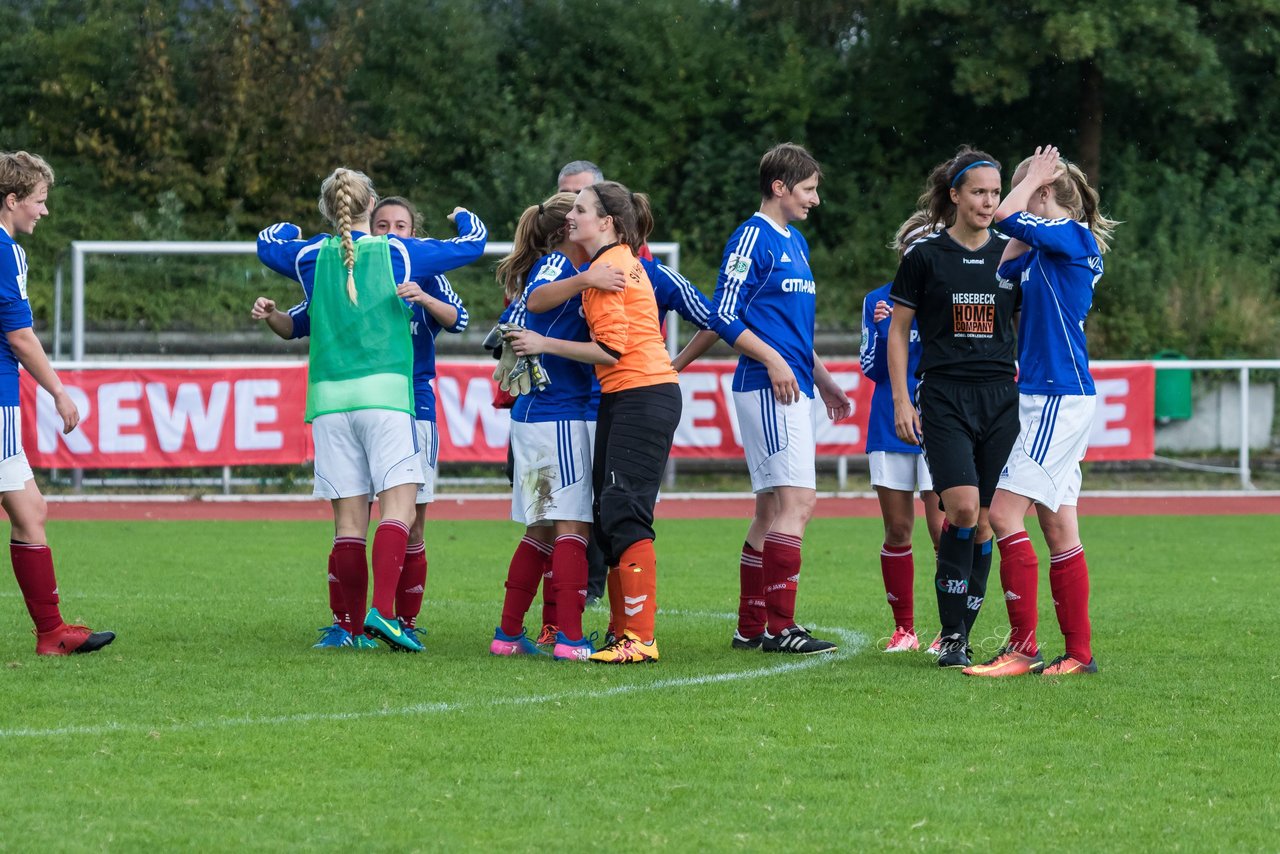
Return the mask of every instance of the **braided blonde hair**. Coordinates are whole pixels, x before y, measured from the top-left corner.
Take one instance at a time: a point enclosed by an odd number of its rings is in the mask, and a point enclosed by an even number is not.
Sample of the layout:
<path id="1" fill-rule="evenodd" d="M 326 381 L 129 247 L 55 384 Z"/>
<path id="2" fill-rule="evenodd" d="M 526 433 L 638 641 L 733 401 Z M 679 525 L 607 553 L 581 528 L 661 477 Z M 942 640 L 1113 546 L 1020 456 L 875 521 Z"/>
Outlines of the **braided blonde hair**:
<path id="1" fill-rule="evenodd" d="M 351 233 L 354 221 L 364 217 L 370 206 L 377 199 L 371 180 L 364 173 L 339 166 L 322 184 L 319 202 L 319 210 L 324 217 L 337 228 L 341 241 L 344 263 L 348 271 L 347 294 L 353 305 L 359 303 L 354 274 L 355 254 Z"/>

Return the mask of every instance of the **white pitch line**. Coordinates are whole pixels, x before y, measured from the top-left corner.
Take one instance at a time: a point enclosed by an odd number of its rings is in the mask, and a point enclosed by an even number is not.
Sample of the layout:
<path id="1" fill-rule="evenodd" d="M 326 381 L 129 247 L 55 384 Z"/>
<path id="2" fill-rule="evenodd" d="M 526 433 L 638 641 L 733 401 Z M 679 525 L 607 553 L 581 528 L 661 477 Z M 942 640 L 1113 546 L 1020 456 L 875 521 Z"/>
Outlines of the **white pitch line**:
<path id="1" fill-rule="evenodd" d="M 863 649 L 869 640 L 862 632 L 839 628 L 822 628 L 840 637 L 843 646 L 835 653 L 786 660 L 775 665 L 745 670 L 660 680 L 645 684 L 629 684 L 587 691 L 565 691 L 547 694 L 499 698 L 484 702 L 430 703 L 365 711 L 334 713 L 304 713 L 289 715 L 204 720 L 178 724 L 125 724 L 114 722 L 96 725 L 35 729 L 30 728 L 0 729 L 0 740 L 42 738 L 87 735 L 175 733 L 243 727 L 325 723 L 379 718 L 428 715 L 477 709 L 535 705 L 571 700 L 576 701 L 602 699 L 633 693 L 694 687 L 775 676 L 807 669 L 851 657 Z M 668 611 L 671 616 L 725 618 L 737 615 Z"/>

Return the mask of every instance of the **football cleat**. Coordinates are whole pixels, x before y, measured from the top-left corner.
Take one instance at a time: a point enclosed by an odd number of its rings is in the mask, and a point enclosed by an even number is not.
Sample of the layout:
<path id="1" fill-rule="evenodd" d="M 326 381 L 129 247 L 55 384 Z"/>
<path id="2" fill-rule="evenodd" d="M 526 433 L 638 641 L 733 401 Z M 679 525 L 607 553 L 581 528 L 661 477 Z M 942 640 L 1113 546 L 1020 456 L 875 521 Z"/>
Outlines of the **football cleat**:
<path id="1" fill-rule="evenodd" d="M 963 674 L 973 676 L 998 677 L 1014 676 L 1040 673 L 1044 667 L 1044 661 L 1039 652 L 1033 655 L 1029 655 L 1004 647 L 995 657 L 984 663 L 971 665 L 963 670 Z"/>
<path id="2" fill-rule="evenodd" d="M 348 648 L 353 646 L 353 640 L 352 635 L 338 624 L 333 624 L 317 629 L 322 633 L 319 641 L 313 645 L 313 649 L 327 649 Z"/>
<path id="3" fill-rule="evenodd" d="M 771 635 L 766 631 L 762 641 L 762 650 L 766 653 L 785 653 L 805 655 L 833 652 L 837 650 L 836 644 L 828 641 L 813 638 L 806 629 L 798 625 L 782 629 L 777 635 Z"/>
<path id="4" fill-rule="evenodd" d="M 352 645 L 355 649 L 367 650 L 372 649 L 380 649 L 381 646 L 376 639 L 366 634 L 362 634 L 353 636 Z M 396 649 L 394 646 L 392 649 Z"/>
<path id="5" fill-rule="evenodd" d="M 504 634 L 498 626 L 495 630 L 494 638 L 491 643 L 490 650 L 491 655 L 504 656 L 517 656 L 522 655 L 543 656 L 547 654 L 529 639 L 523 629 L 519 635 L 513 636 Z"/>
<path id="6" fill-rule="evenodd" d="M 536 641 L 537 645 L 542 646 L 555 645 L 558 632 L 558 627 L 551 624 L 544 624 L 540 632 Z"/>
<path id="7" fill-rule="evenodd" d="M 894 632 L 883 651 L 887 653 L 895 653 L 909 651 L 915 651 L 919 649 L 919 639 L 913 630 L 900 627 L 896 627 Z"/>
<path id="8" fill-rule="evenodd" d="M 393 649 L 399 649 L 411 652 L 423 652 L 424 648 L 415 631 L 411 630 L 405 630 L 397 620 L 384 618 L 376 608 L 371 608 L 364 621 L 364 628 L 367 633 L 385 642 Z"/>
<path id="9" fill-rule="evenodd" d="M 760 650 L 766 635 L 763 633 L 748 637 L 743 635 L 740 631 L 735 630 L 731 643 L 732 649 L 747 650 Z"/>
<path id="10" fill-rule="evenodd" d="M 64 655 L 94 652 L 110 644 L 115 638 L 115 633 L 108 631 L 94 632 L 84 625 L 69 625 L 64 623 L 55 629 L 45 633 L 33 632 L 37 635 L 36 655 Z"/>
<path id="11" fill-rule="evenodd" d="M 1056 658 L 1040 672 L 1043 676 L 1055 676 L 1075 674 L 1094 674 L 1098 672 L 1098 667 L 1095 659 L 1091 659 L 1087 664 L 1067 655 L 1063 655 Z"/>
<path id="12" fill-rule="evenodd" d="M 590 638 L 585 637 L 576 641 L 571 641 L 562 632 L 557 632 L 556 641 L 553 652 L 553 657 L 557 660 L 588 661 L 596 651 Z"/>
<path id="13" fill-rule="evenodd" d="M 629 630 L 625 630 L 622 637 L 613 644 L 591 655 L 589 660 L 594 662 L 614 664 L 631 664 L 655 662 L 660 658 L 655 640 L 645 643 L 636 634 Z"/>
<path id="14" fill-rule="evenodd" d="M 957 634 L 940 639 L 939 645 L 938 666 L 942 668 L 968 668 L 971 664 L 970 653 L 965 639 L 961 635 Z"/>

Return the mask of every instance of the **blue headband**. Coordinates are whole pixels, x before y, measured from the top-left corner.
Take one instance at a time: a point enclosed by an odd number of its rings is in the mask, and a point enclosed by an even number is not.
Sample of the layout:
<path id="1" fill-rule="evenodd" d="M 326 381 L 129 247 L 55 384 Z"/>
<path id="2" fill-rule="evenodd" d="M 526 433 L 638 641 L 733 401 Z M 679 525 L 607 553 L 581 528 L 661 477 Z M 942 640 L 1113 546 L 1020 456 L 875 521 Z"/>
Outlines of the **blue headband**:
<path id="1" fill-rule="evenodd" d="M 981 160 L 972 163 L 966 166 L 955 175 L 950 184 L 950 188 L 955 188 L 959 180 L 966 172 L 975 167 L 986 166 L 994 168 L 998 171 L 999 167 L 996 163 L 985 160 Z"/>

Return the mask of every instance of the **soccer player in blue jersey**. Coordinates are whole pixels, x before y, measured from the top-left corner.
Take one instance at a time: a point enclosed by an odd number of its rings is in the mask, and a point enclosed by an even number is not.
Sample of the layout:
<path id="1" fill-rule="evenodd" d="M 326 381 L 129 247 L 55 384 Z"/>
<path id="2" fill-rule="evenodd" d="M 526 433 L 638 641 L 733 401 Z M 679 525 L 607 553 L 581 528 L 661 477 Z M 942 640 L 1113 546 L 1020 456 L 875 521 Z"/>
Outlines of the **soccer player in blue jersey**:
<path id="1" fill-rule="evenodd" d="M 865 376 L 874 383 L 867 430 L 866 449 L 870 465 L 871 483 L 877 494 L 886 533 L 880 554 L 882 577 L 896 626 L 883 651 L 890 653 L 918 650 L 919 644 L 914 625 L 914 564 L 911 544 L 915 520 L 915 495 L 918 491 L 923 502 L 928 530 L 936 548 L 943 520 L 926 462 L 919 446 L 908 444 L 899 439 L 894 428 L 892 390 L 889 380 L 886 342 L 893 307 L 890 282 L 868 293 L 864 300 L 859 364 Z M 918 212 L 899 229 L 895 243 L 900 260 L 911 242 L 924 234 L 926 215 Z M 916 383 L 914 374 L 922 352 L 918 331 L 913 324 L 909 348 L 908 381 L 913 397 Z"/>
<path id="2" fill-rule="evenodd" d="M 10 552 L 14 574 L 35 629 L 37 655 L 62 655 L 95 652 L 115 640 L 113 631 L 94 632 L 86 626 L 65 624 L 60 613 L 57 581 L 45 527 L 48 510 L 22 447 L 18 365 L 25 367 L 39 386 L 51 397 L 66 434 L 75 429 L 81 414 L 50 364 L 32 327 L 32 314 L 27 295 L 28 266 L 25 251 L 14 241 L 18 234 L 32 234 L 39 220 L 48 214 L 47 198 L 54 181 L 53 171 L 42 158 L 24 151 L 0 153 L 0 332 L 0 408 L 3 412 L 3 453 L 0 457 L 0 503 L 10 521 Z"/>
<path id="3" fill-rule="evenodd" d="M 409 301 L 422 305 L 436 275 L 474 261 L 483 253 L 487 232 L 479 219 L 459 207 L 449 217 L 459 224 L 460 237 L 447 241 L 369 235 L 370 218 L 376 199 L 370 180 L 361 173 L 339 168 L 326 180 L 321 193 L 321 211 L 339 230 L 337 238 L 325 234 L 303 241 L 298 227 L 284 222 L 263 230 L 258 239 L 258 255 L 266 266 L 301 283 L 311 324 L 308 411 L 316 446 L 316 496 L 331 499 L 335 516 L 334 573 L 345 592 L 349 612 L 360 613 L 367 596 L 368 570 L 365 560 L 365 537 L 368 525 L 370 484 L 378 497 L 382 516 L 373 543 L 373 606 L 363 620 L 363 629 L 401 650 L 422 651 L 416 633 L 393 618 L 419 488 L 425 484 L 419 430 L 415 423 L 415 362 Z M 341 289 L 341 266 L 347 267 L 345 292 Z"/>
<path id="4" fill-rule="evenodd" d="M 1100 214 L 1098 196 L 1079 167 L 1061 158 L 1057 148 L 1047 145 L 1017 166 L 1012 189 L 996 212 L 996 228 L 1012 238 L 1004 251 L 998 273 L 1003 279 L 1020 281 L 1023 296 L 1019 332 L 1019 412 L 1021 429 L 998 483 L 990 513 L 1001 556 L 1001 576 L 1012 629 L 1008 645 L 989 661 L 966 669 L 969 675 L 1008 676 L 1039 672 L 1047 676 L 1097 673 L 1091 646 L 1091 627 L 1088 612 L 1089 579 L 1075 508 L 1081 484 L 1080 460 L 1085 456 L 1097 397 L 1090 373 L 1084 328 L 1115 222 Z M 1045 667 L 1036 639 L 1038 579 L 1037 556 L 1024 529 L 1025 514 L 1034 506 L 1051 556 L 1049 578 L 1058 621 L 1065 638 L 1065 652 Z"/>
<path id="5" fill-rule="evenodd" d="M 431 384 L 435 376 L 435 339 L 441 331 L 460 333 L 468 326 L 468 312 L 446 278 L 442 274 L 431 279 L 422 293 L 409 297 L 413 310 L 411 328 L 414 350 L 415 425 L 422 451 L 424 484 L 419 490 L 404 565 L 396 596 L 396 615 L 406 629 L 415 631 L 424 595 L 428 564 L 424 538 L 427 507 L 433 501 L 439 449 L 434 390 Z M 353 618 L 366 610 L 364 605 L 349 611 L 342 588 L 334 569 L 334 551 L 330 551 L 328 571 L 330 602 L 334 623 L 321 629 L 322 636 L 315 648 L 360 647 L 376 646 L 376 642 L 362 633 L 353 634 Z M 379 199 L 371 215 L 371 234 L 418 238 L 419 214 L 412 202 L 397 195 Z M 307 338 L 311 329 L 306 300 L 283 312 L 278 311 L 273 300 L 260 296 L 250 315 L 263 321 L 283 339 Z"/>
<path id="6" fill-rule="evenodd" d="M 556 632 L 552 655 L 559 660 L 587 661 L 596 650 L 581 628 L 587 585 L 587 544 L 593 519 L 592 460 L 598 391 L 591 364 L 545 353 L 540 359 L 549 383 L 519 396 L 512 409 L 511 442 L 514 459 L 512 519 L 526 526 L 526 533 L 510 563 L 500 625 L 496 628 L 490 651 L 497 655 L 540 654 L 535 644 L 524 635 L 523 620 L 533 599 L 544 566 L 549 560 Z M 577 195 L 565 192 L 524 210 L 517 226 L 512 252 L 499 263 L 497 274 L 510 293 L 522 292 L 505 313 L 509 322 L 550 338 L 588 343 L 591 339 L 579 294 L 543 310 L 532 310 L 528 302 L 544 287 L 581 278 L 570 256 L 578 251 L 568 242 L 566 219 Z"/>
<path id="7" fill-rule="evenodd" d="M 803 536 L 816 502 L 816 455 L 812 410 L 815 385 L 832 421 L 847 417 L 852 405 L 813 352 L 816 293 L 807 243 L 793 223 L 806 220 L 810 210 L 821 202 L 817 191 L 822 169 L 810 153 L 799 145 L 784 142 L 767 151 L 759 164 L 760 209 L 735 230 L 726 247 L 712 303 L 715 312 L 709 320 L 716 332 L 741 354 L 733 379 L 733 395 L 756 503 L 741 555 L 739 623 L 731 643 L 734 648 L 798 654 L 834 652 L 834 644 L 814 637 L 794 619 Z"/>
<path id="8" fill-rule="evenodd" d="M 922 444 L 933 484 L 945 511 L 947 521 L 939 538 L 935 583 L 940 620 L 939 667 L 967 667 L 971 663 L 969 637 L 984 598 L 994 548 L 987 514 L 999 475 L 1018 431 L 1014 319 L 1020 294 L 1016 283 L 1001 282 L 995 274 L 1006 240 L 990 229 L 1001 191 L 999 165 L 989 155 L 967 146 L 932 170 L 918 203 L 927 215 L 927 233 L 908 248 L 900 263 L 891 292 L 895 305 L 887 343 L 897 437 L 909 445 Z M 913 397 L 907 384 L 911 321 L 916 321 L 923 352 L 914 374 L 920 381 Z"/>

